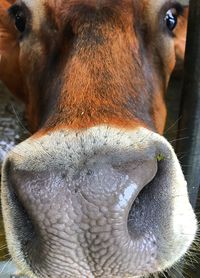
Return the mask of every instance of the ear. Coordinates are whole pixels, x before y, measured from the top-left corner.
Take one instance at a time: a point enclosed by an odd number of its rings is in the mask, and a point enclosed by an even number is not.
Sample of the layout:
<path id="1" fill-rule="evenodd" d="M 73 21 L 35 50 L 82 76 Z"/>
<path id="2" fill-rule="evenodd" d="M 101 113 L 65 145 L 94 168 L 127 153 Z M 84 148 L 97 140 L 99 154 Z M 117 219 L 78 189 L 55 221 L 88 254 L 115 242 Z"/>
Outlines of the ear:
<path id="1" fill-rule="evenodd" d="M 20 71 L 19 62 L 19 47 L 17 31 L 15 29 L 12 23 L 8 14 L 8 8 L 16 1 L 4 0 L 0 0 L 0 78 L 10 91 L 18 97 L 23 100 L 24 99 L 23 86 L 22 76 Z"/>
<path id="2" fill-rule="evenodd" d="M 174 35 L 175 35 L 174 42 L 175 40 L 175 47 L 176 59 L 176 63 L 175 72 L 179 72 L 183 70 L 184 62 L 185 51 L 186 43 L 187 30 L 188 20 L 189 8 L 190 7 L 186 6 L 184 8 L 183 14 L 180 16 L 177 27 L 176 27 Z"/>

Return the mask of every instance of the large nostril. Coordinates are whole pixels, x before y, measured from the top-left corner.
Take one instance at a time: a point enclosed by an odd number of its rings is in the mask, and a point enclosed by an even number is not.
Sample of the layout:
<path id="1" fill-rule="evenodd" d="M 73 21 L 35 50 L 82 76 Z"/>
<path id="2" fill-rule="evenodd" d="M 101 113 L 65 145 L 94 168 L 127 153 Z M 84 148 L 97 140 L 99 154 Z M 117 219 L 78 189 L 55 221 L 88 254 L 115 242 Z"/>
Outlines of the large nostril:
<path id="1" fill-rule="evenodd" d="M 142 187 L 136 198 L 133 203 L 129 211 L 127 225 L 129 233 L 134 240 L 137 240 L 145 237 L 146 234 L 156 234 L 157 230 L 160 234 L 160 230 L 161 223 L 164 223 L 163 219 L 161 219 L 161 215 L 165 215 L 168 219 L 167 210 L 171 204 L 171 194 L 172 196 L 171 188 L 166 181 L 166 167 L 164 161 L 158 161 L 157 170 L 154 176 L 146 182 L 146 185 Z"/>
<path id="2" fill-rule="evenodd" d="M 77 168 L 71 175 L 68 168 L 65 172 L 59 169 L 51 169 L 43 171 L 28 171 L 18 168 L 15 161 L 8 161 L 4 167 L 4 171 L 7 176 L 7 186 L 11 195 L 16 197 L 12 200 L 13 216 L 15 224 L 15 231 L 20 234 L 19 239 L 22 251 L 35 262 L 37 262 L 37 256 L 43 263 L 43 260 L 38 253 L 45 254 L 44 258 L 55 255 L 52 250 L 59 249 L 64 257 L 68 250 L 64 247 L 69 242 L 74 241 L 74 237 L 78 237 L 77 242 L 73 243 L 75 247 L 70 252 L 77 250 L 82 253 L 79 241 L 83 242 L 84 248 L 84 252 L 89 252 L 88 257 L 97 256 L 92 252 L 95 250 L 109 251 L 113 257 L 120 251 L 119 258 L 127 257 L 127 246 L 131 246 L 132 240 L 137 235 L 129 236 L 130 230 L 127 226 L 127 221 L 129 222 L 130 211 L 137 198 L 145 187 L 152 181 L 157 174 L 158 164 L 156 158 L 150 159 L 122 160 L 121 155 L 116 159 L 109 158 L 104 156 L 94 160 L 90 160 L 82 166 L 81 170 L 77 171 Z M 139 232 L 138 224 L 132 229 L 132 233 L 135 227 Z M 81 257 L 76 259 L 79 261 L 85 259 Z M 133 219 L 136 223 L 139 219 Z"/>
<path id="3" fill-rule="evenodd" d="M 125 175 L 129 177 L 134 183 L 138 185 L 138 190 L 140 190 L 151 181 L 152 181 L 155 176 L 157 172 L 158 164 L 157 166 L 157 161 L 156 159 L 148 160 L 139 160 L 139 159 L 136 161 L 132 161 L 120 163 L 118 165 L 116 164 L 113 165 L 113 168 L 123 175 Z"/>
<path id="4" fill-rule="evenodd" d="M 95 206 L 101 206 L 106 207 L 109 212 L 107 216 L 112 218 L 112 211 L 119 212 L 124 224 L 127 218 L 128 213 L 135 202 L 135 199 L 140 195 L 142 191 L 154 178 L 157 172 L 157 159 L 130 161 L 126 162 L 119 159 L 114 164 L 112 160 L 102 158 L 94 161 L 90 161 L 83 166 L 81 170 L 73 172 L 75 174 L 69 174 L 69 168 L 65 171 L 61 171 L 53 169 L 39 172 L 16 169 L 14 163 L 7 162 L 6 168 L 9 191 L 14 193 L 19 202 L 21 203 L 34 222 L 41 221 L 42 217 L 39 217 L 37 209 L 41 207 L 46 209 L 50 206 L 50 210 L 57 209 L 57 200 L 65 206 L 73 206 L 72 198 L 77 198 L 76 202 L 80 202 L 79 196 L 83 196 L 85 200 L 78 204 L 81 208 L 83 202 L 87 201 L 91 203 Z M 48 214 L 51 217 L 55 216 L 53 211 Z M 65 217 L 63 214 L 61 217 Z"/>

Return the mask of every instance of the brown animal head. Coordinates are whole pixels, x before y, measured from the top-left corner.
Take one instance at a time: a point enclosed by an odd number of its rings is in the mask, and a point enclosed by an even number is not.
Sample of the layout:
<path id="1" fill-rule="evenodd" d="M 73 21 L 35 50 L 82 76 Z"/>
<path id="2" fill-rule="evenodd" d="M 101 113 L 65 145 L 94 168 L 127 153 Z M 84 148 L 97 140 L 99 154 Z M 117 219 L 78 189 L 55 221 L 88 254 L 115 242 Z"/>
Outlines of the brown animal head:
<path id="1" fill-rule="evenodd" d="M 187 12 L 177 2 L 161 0 L 66 0 L 29 0 L 17 1 L 9 10 L 9 16 L 5 11 L 8 5 L 7 1 L 1 0 L 1 31 L 4 35 L 0 42 L 0 76 L 10 89 L 26 103 L 28 120 L 34 135 L 16 147 L 8 155 L 3 165 L 2 200 L 5 226 L 10 253 L 19 267 L 31 277 L 131 277 L 140 276 L 160 271 L 172 265 L 184 255 L 194 238 L 196 231 L 196 220 L 188 199 L 186 183 L 176 156 L 171 146 L 161 135 L 164 128 L 166 113 L 165 105 L 163 100 L 168 81 L 176 62 L 176 54 L 183 57 L 185 40 Z"/>

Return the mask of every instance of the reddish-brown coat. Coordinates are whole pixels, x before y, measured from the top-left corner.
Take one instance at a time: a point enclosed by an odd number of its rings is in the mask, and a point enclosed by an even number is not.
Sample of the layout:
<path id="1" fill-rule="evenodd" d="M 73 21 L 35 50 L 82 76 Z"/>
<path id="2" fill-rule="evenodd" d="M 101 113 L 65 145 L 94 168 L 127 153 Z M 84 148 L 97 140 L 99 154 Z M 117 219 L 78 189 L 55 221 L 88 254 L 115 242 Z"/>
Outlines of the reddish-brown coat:
<path id="1" fill-rule="evenodd" d="M 40 135 L 50 130 L 56 130 L 62 128 L 80 129 L 102 124 L 106 124 L 128 128 L 133 128 L 137 126 L 145 126 L 162 134 L 164 129 L 166 110 L 163 96 L 171 71 L 174 66 L 174 53 L 163 58 L 167 65 L 160 64 L 160 53 L 152 52 L 151 44 L 157 43 L 151 41 L 149 49 L 144 51 L 140 39 L 140 31 L 147 26 L 138 26 L 130 5 L 131 1 L 124 1 L 123 7 L 116 1 L 100 1 L 107 8 L 112 6 L 113 16 L 108 16 L 104 23 L 102 17 L 92 30 L 93 39 L 91 36 L 92 13 L 94 8 L 94 0 L 87 1 L 87 8 L 81 0 L 65 1 L 58 1 L 48 0 L 45 7 L 47 22 L 41 26 L 39 37 L 43 55 L 41 63 L 38 68 L 30 69 L 31 57 L 23 56 L 19 67 L 19 48 L 16 31 L 11 28 L 10 22 L 6 17 L 5 9 L 9 6 L 8 1 L 0 0 L 0 11 L 3 16 L 0 22 L 0 34 L 7 34 L 0 42 L 0 52 L 4 59 L 0 63 L 0 77 L 14 93 L 27 103 L 27 113 L 30 125 L 33 131 L 39 131 Z M 184 27 L 181 33 L 185 36 L 185 27 L 182 23 L 187 15 L 185 14 L 178 25 L 175 41 L 175 48 L 179 58 L 184 49 L 183 45 L 179 43 L 179 37 L 178 32 Z M 144 15 L 146 2 L 137 1 L 135 13 L 142 19 Z M 56 50 L 60 59 L 49 61 L 47 57 L 55 55 Z M 86 8 L 91 17 L 85 18 L 83 11 Z M 26 80 L 26 91 L 24 84 L 23 76 Z M 52 43 L 52 30 L 54 31 L 53 44 Z M 63 39 L 64 34 L 69 41 Z M 52 74 L 51 67 L 55 67 Z M 74 35 L 77 39 L 73 41 Z"/>

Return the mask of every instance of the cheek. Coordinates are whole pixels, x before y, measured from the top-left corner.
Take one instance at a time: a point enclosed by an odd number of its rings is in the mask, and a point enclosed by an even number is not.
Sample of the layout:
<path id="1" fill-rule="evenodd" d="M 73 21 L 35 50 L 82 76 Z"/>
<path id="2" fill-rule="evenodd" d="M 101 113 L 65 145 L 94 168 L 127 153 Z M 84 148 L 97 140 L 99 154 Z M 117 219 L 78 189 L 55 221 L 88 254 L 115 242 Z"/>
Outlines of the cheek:
<path id="1" fill-rule="evenodd" d="M 20 66 L 23 74 L 26 79 L 27 80 L 35 76 L 36 72 L 38 75 L 43 64 L 43 59 L 44 55 L 43 50 L 39 42 L 34 42 L 36 41 L 32 39 L 28 39 L 21 43 L 20 48 Z"/>
<path id="2" fill-rule="evenodd" d="M 167 84 L 168 86 L 169 79 L 174 69 L 176 61 L 175 51 L 174 42 L 172 39 L 171 41 L 167 42 L 166 43 L 167 47 L 168 46 L 166 49 L 164 57 L 165 65 L 166 65 L 165 67 L 165 71 L 167 78 Z"/>
<path id="3" fill-rule="evenodd" d="M 156 45 L 157 53 L 155 53 L 155 56 L 159 57 L 160 60 L 158 61 L 161 63 L 162 67 L 161 66 L 162 74 L 165 78 L 165 83 L 166 81 L 165 88 L 167 87 L 170 76 L 175 66 L 176 59 L 175 54 L 175 47 L 173 38 L 171 37 L 167 34 L 162 34 L 162 36 L 158 36 L 156 41 Z M 160 71 L 157 73 L 160 74 Z"/>
<path id="4" fill-rule="evenodd" d="M 154 99 L 153 108 L 153 112 L 154 122 L 156 129 L 159 134 L 163 134 L 165 126 L 167 114 L 166 105 L 163 97 L 161 93 L 158 93 Z"/>
<path id="5" fill-rule="evenodd" d="M 40 75 L 41 69 L 43 62 L 43 56 L 39 44 L 35 44 L 30 47 L 31 43 L 29 41 L 21 43 L 20 52 L 20 67 L 23 77 L 27 93 L 27 100 L 26 111 L 27 119 L 29 124 L 29 128 L 33 131 L 37 130 L 38 125 L 39 121 L 39 96 L 38 91 L 39 93 L 38 85 L 40 81 Z"/>

